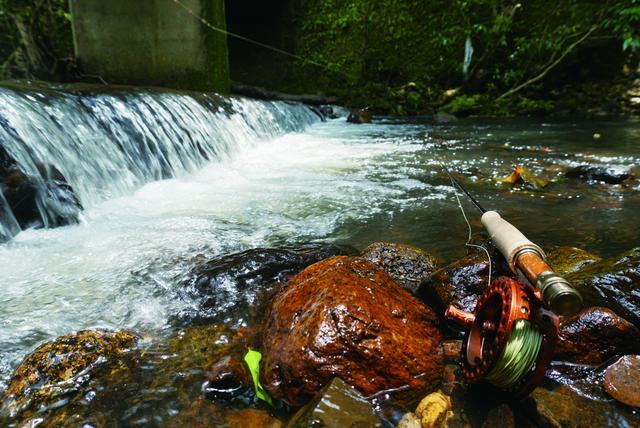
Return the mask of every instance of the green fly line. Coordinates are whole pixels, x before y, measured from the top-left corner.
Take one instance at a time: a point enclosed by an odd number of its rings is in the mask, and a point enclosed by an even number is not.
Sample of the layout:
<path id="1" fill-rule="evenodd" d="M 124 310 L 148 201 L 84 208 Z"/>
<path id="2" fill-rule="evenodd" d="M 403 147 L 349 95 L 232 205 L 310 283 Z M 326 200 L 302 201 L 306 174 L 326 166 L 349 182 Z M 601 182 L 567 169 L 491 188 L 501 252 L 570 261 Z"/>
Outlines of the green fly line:
<path id="1" fill-rule="evenodd" d="M 494 385 L 503 389 L 507 389 L 515 385 L 534 365 L 542 344 L 543 336 L 541 332 L 527 320 L 521 319 L 516 322 L 514 327 L 509 336 L 508 341 L 497 364 L 489 373 L 485 379 Z"/>

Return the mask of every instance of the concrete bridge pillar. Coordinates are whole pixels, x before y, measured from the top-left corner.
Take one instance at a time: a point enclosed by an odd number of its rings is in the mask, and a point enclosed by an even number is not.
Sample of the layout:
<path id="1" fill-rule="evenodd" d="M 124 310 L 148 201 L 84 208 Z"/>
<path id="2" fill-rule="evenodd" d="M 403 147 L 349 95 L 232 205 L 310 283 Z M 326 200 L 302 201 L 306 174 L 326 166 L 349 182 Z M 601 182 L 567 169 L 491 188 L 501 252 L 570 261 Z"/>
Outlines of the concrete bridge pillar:
<path id="1" fill-rule="evenodd" d="M 180 89 L 226 93 L 230 90 L 227 43 L 225 35 L 210 29 L 172 0 L 70 0 L 75 53 L 84 74 L 99 76 L 110 84 L 157 86 Z M 180 0 L 184 5 L 216 27 L 225 28 L 224 0 Z"/>

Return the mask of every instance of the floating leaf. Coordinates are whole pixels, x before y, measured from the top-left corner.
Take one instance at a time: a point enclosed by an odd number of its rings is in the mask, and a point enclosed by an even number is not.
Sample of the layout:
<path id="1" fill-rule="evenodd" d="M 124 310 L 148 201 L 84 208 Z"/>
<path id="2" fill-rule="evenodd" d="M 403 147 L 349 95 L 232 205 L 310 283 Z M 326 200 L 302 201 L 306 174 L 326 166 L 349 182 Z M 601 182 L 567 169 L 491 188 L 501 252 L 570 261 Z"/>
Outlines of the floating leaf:
<path id="1" fill-rule="evenodd" d="M 266 402 L 273 407 L 273 403 L 272 399 L 267 392 L 262 386 L 259 381 L 260 363 L 262 356 L 260 352 L 250 349 L 244 356 L 244 360 L 249 368 L 253 381 L 256 395 L 258 398 Z"/>
<path id="2" fill-rule="evenodd" d="M 498 182 L 507 183 L 514 185 L 519 184 L 523 184 L 531 187 L 535 189 L 540 189 L 548 186 L 549 182 L 537 176 L 531 169 L 522 166 L 516 165 L 510 175 L 506 177 L 497 179 Z"/>

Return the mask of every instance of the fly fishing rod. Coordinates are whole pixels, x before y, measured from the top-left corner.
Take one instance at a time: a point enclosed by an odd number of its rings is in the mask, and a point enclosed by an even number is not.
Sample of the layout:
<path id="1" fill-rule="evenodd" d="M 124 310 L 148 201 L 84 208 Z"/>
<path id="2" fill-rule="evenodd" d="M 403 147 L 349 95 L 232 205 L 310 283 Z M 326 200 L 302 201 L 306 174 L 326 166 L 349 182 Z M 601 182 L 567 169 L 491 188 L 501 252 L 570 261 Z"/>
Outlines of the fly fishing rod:
<path id="1" fill-rule="evenodd" d="M 519 396 L 527 395 L 541 382 L 551 360 L 557 339 L 559 322 L 558 315 L 573 315 L 582 307 L 582 297 L 566 280 L 556 273 L 545 261 L 546 255 L 540 247 L 529 240 L 514 226 L 505 220 L 495 211 L 488 211 L 442 166 L 455 188 L 460 189 L 481 213 L 481 221 L 495 245 L 506 260 L 514 274 L 524 277 L 529 284 L 504 276 L 491 281 L 487 289 L 478 300 L 473 314 L 452 306 L 447 309 L 445 317 L 463 326 L 468 330 L 463 345 L 463 369 L 466 380 L 471 383 L 483 380 L 501 389 Z"/>

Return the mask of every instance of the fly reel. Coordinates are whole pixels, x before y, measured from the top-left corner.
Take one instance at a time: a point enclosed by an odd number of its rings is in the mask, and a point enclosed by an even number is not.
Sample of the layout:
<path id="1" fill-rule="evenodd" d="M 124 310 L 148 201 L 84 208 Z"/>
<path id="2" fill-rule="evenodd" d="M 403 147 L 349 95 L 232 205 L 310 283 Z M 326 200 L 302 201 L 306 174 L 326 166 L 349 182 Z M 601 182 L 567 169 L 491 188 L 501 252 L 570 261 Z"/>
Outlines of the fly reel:
<path id="1" fill-rule="evenodd" d="M 469 313 L 451 306 L 447 309 L 445 317 L 469 327 L 462 350 L 464 376 L 470 384 L 483 380 L 507 392 L 520 396 L 528 395 L 542 380 L 550 362 L 557 339 L 559 321 L 556 315 L 545 308 L 540 291 L 508 277 L 498 277 L 478 300 L 474 313 Z"/>

